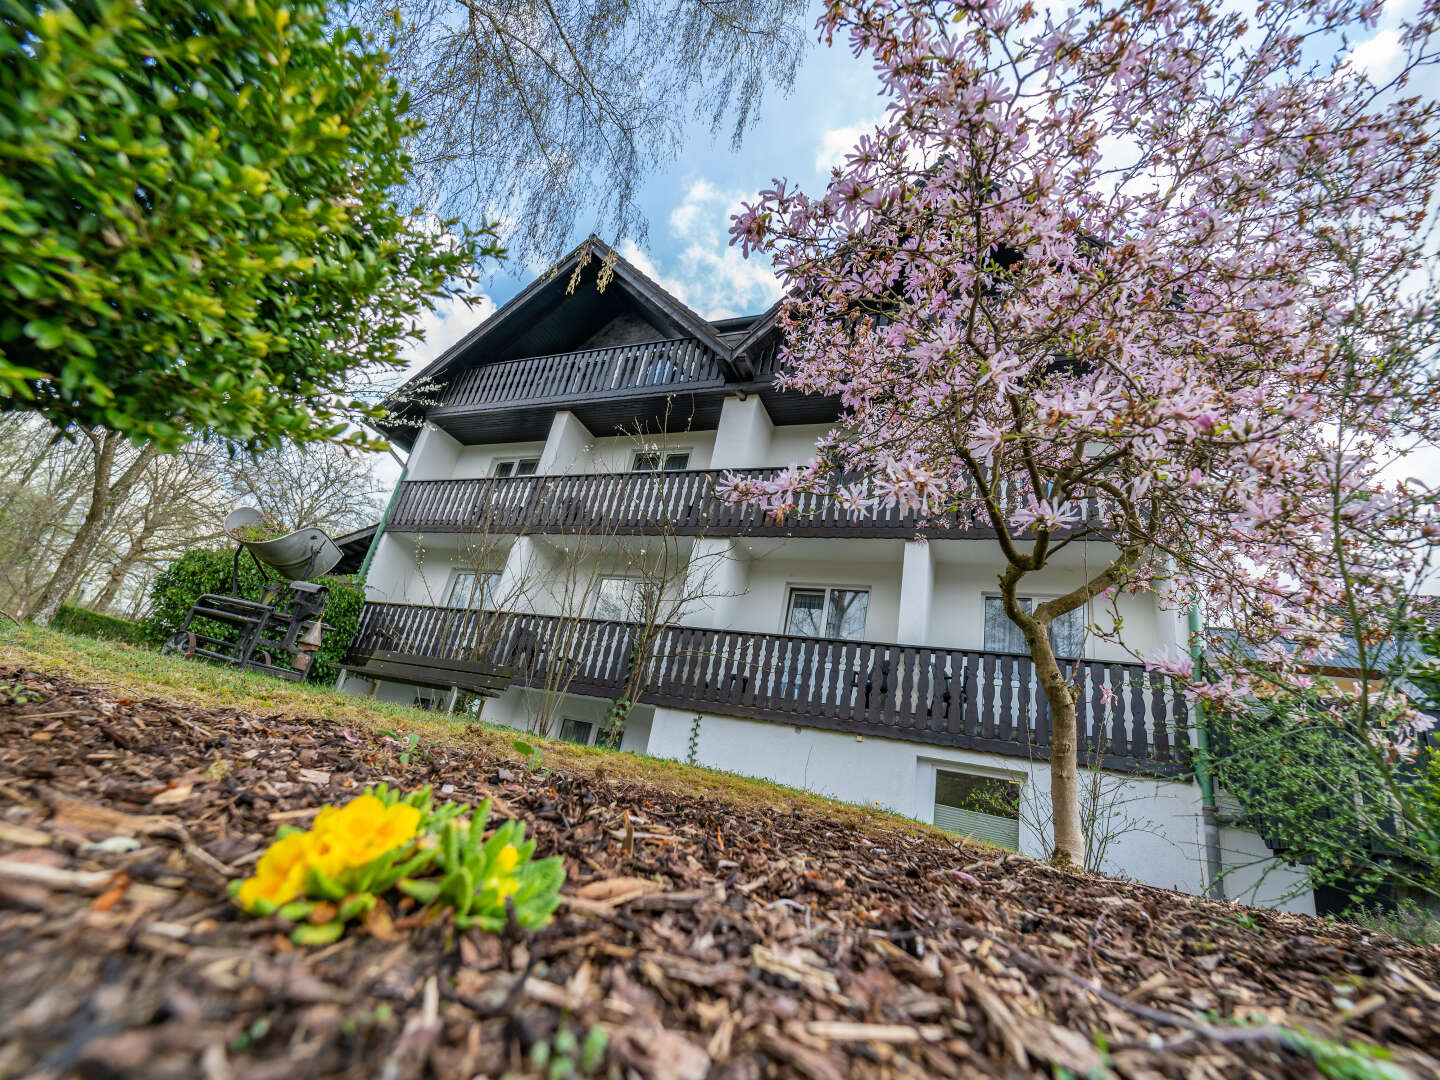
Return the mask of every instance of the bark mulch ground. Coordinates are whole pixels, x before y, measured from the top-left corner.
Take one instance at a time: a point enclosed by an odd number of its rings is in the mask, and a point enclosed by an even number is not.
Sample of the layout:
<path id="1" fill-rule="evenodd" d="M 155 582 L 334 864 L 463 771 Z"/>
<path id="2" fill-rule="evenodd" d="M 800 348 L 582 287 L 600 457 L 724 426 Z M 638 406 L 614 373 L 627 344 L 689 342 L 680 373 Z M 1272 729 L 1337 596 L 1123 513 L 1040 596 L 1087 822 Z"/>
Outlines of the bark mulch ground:
<path id="1" fill-rule="evenodd" d="M 1386 1047 L 1389 1062 L 1339 1061 L 1331 1076 L 1440 1075 L 1440 954 L 1320 920 L 1226 906 L 928 837 L 840 827 L 820 816 L 727 805 L 633 782 L 532 771 L 469 747 L 437 748 L 404 764 L 381 738 L 328 723 L 127 699 L 50 674 L 0 669 L 0 1076 L 273 1078 L 545 1075 L 535 1055 L 602 1028 L 606 1055 L 591 1075 L 683 1078 L 1021 1076 L 1223 1077 L 1319 1075 L 1320 1065 L 1289 1032 Z M 242 918 L 224 900 L 226 879 L 247 872 L 279 823 L 307 824 L 312 811 L 384 778 L 411 788 L 428 782 L 457 800 L 495 799 L 494 821 L 523 817 L 546 853 L 565 856 L 568 902 L 538 934 L 457 934 L 444 916 L 404 908 L 322 950 L 295 949 L 279 921 Z"/>

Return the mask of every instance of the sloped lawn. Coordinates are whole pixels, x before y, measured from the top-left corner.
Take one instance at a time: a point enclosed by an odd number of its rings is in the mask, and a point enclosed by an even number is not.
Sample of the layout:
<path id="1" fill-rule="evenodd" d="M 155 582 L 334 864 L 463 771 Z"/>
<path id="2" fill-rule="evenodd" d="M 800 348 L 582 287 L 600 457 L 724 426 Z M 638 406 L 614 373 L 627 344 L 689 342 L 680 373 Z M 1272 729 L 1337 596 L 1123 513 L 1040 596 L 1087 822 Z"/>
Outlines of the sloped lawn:
<path id="1" fill-rule="evenodd" d="M 579 1075 L 696 1078 L 1015 1075 L 1163 1077 L 1440 1075 L 1440 954 L 1330 922 L 1205 902 L 1111 879 L 1062 873 L 1025 859 L 798 799 L 745 800 L 694 771 L 589 755 L 588 768 L 529 769 L 496 749 L 491 733 L 464 731 L 401 764 L 398 749 L 361 723 L 177 703 L 130 689 L 95 688 L 14 658 L 0 676 L 0 1076 L 276 1078 L 563 1075 L 568 1061 Z M 498 935 L 454 931 L 447 914 L 402 903 L 328 947 L 296 948 L 282 920 L 245 918 L 225 900 L 227 879 L 248 873 L 279 823 L 306 825 L 318 805 L 345 800 L 381 779 L 410 788 L 429 783 L 457 800 L 495 799 L 494 821 L 523 817 L 545 854 L 565 857 L 567 902 L 545 930 Z"/>

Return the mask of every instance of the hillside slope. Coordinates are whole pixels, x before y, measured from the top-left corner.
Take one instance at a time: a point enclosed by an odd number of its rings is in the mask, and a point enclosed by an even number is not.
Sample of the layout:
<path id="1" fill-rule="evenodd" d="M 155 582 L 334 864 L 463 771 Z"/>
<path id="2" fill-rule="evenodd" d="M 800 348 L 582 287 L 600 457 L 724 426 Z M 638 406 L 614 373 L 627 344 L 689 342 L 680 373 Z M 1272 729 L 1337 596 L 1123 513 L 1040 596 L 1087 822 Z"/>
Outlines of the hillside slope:
<path id="1" fill-rule="evenodd" d="M 175 1077 L 457 1077 L 546 1074 L 570 1037 L 604 1053 L 592 1075 L 675 1077 L 1022 1076 L 1440 1076 L 1440 954 L 1320 920 L 1211 903 L 1107 878 L 1060 872 L 1023 858 L 866 821 L 863 829 L 815 805 L 738 801 L 610 775 L 527 769 L 464 735 L 401 763 L 396 746 L 358 725 L 198 706 L 79 684 L 57 674 L 14 665 L 0 672 L 0 944 L 7 966 L 0 987 L 0 1076 Z M 225 901 L 226 876 L 247 871 L 279 822 L 304 824 L 321 803 L 342 801 L 382 777 L 409 788 L 429 783 L 466 802 L 495 797 L 496 818 L 523 817 L 547 853 L 565 856 L 568 901 L 551 925 L 534 935 L 457 934 L 446 918 L 396 909 L 393 922 L 317 950 L 296 950 L 278 921 L 240 918 Z"/>

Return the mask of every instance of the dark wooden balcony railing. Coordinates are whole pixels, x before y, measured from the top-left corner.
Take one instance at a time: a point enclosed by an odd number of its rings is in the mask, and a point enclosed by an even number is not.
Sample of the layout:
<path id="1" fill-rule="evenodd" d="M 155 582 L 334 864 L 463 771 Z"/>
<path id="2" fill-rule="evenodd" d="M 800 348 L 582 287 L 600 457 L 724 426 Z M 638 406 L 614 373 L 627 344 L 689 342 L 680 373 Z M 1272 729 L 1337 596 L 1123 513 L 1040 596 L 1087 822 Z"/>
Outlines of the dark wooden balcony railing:
<path id="1" fill-rule="evenodd" d="M 897 507 L 875 511 L 856 521 L 828 495 L 803 494 L 795 511 L 779 522 L 751 504 L 733 504 L 716 497 L 715 484 L 723 474 L 719 471 L 675 471 L 404 482 L 386 527 L 396 531 L 484 533 L 564 533 L 596 535 L 812 536 L 886 538 L 913 538 L 920 524 L 916 516 Z M 938 538 L 986 537 L 994 535 L 987 516 L 978 502 L 925 519 L 925 533 Z M 748 477 L 774 476 L 778 469 L 745 470 Z M 1099 517 L 1092 506 L 1089 520 Z"/>
<path id="2" fill-rule="evenodd" d="M 1049 758 L 1050 712 L 1028 656 L 975 651 L 672 626 L 660 629 L 644 663 L 639 701 L 657 705 L 1023 757 Z M 638 627 L 626 623 L 525 614 L 491 613 L 413 605 L 370 603 L 364 607 L 349 662 L 359 663 L 378 650 L 485 663 L 510 669 L 519 684 L 594 697 L 615 697 L 625 685 L 638 635 Z M 1160 774 L 1182 773 L 1189 759 L 1186 703 L 1168 681 L 1136 664 L 1081 660 L 1064 662 L 1067 673 L 1076 667 L 1081 755 L 1113 769 Z"/>
<path id="3" fill-rule="evenodd" d="M 723 385 L 724 380 L 716 354 L 694 339 L 673 339 L 599 349 L 509 360 L 479 366 L 464 373 L 439 395 L 443 403 L 439 410 L 488 408 L 580 398 L 590 400 L 629 396 L 654 387 L 697 387 Z"/>

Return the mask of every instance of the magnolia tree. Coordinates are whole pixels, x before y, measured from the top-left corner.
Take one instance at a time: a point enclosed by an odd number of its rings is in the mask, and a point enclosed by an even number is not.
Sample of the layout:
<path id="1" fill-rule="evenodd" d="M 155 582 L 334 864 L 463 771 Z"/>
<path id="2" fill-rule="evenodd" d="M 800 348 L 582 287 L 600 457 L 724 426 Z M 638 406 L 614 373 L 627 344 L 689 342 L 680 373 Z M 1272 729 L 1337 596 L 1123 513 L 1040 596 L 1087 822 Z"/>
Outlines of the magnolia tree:
<path id="1" fill-rule="evenodd" d="M 1257 679 L 1299 685 L 1332 645 L 1348 597 L 1389 604 L 1434 526 L 1419 489 L 1381 485 L 1377 449 L 1426 434 L 1424 362 L 1433 345 L 1435 291 L 1415 277 L 1425 260 L 1433 180 L 1440 172 L 1434 97 L 1413 90 L 1433 78 L 1436 0 L 1396 31 L 1396 76 L 1383 86 L 1344 59 L 1347 36 L 1374 28 L 1380 4 L 1278 0 L 1248 12 L 1205 2 L 1130 0 L 1042 14 L 1032 4 L 844 2 L 832 5 L 820 27 L 873 57 L 889 103 L 885 118 L 833 172 L 819 199 L 779 182 L 734 219 L 733 237 L 747 252 L 767 252 L 789 289 L 781 313 L 789 388 L 841 397 L 845 415 L 811 462 L 766 481 L 727 478 L 728 494 L 788 514 L 802 492 L 828 490 L 857 517 L 899 504 L 925 520 L 976 507 L 992 528 L 1005 564 L 998 583 L 1007 615 L 1022 630 L 1053 718 L 1054 860 L 1079 863 L 1085 850 L 1077 802 L 1076 693 L 1046 632 L 1056 618 L 1124 591 L 1153 591 L 1174 608 L 1202 604 L 1209 622 L 1234 628 L 1232 662 L 1213 678 L 1194 673 L 1188 654 L 1147 658 L 1205 700 L 1230 702 L 1258 692 Z M 1069 592 L 1026 610 L 1027 580 L 1078 544 L 1087 545 Z M 1404 745 L 1416 718 L 1392 708 L 1389 738 Z"/>

